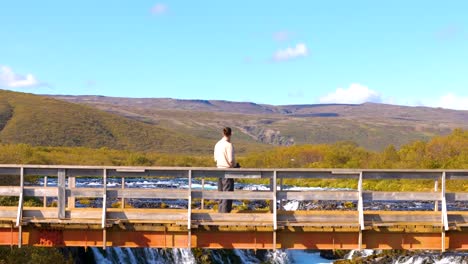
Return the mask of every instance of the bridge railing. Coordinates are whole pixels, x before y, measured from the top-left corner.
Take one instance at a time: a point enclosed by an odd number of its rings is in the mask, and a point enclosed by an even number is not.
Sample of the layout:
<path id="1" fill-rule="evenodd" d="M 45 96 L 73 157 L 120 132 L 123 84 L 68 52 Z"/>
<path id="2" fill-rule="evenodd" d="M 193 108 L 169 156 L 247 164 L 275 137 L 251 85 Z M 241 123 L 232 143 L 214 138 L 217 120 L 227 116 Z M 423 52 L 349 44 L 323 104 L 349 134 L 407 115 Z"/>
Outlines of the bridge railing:
<path id="1" fill-rule="evenodd" d="M 387 170 L 335 169 L 226 169 L 206 168 L 75 166 L 13 165 L 0 165 L 0 177 L 17 177 L 15 184 L 4 183 L 0 187 L 0 196 L 18 196 L 18 206 L 0 206 L 0 221 L 5 224 L 9 222 L 20 228 L 24 225 L 34 224 L 84 225 L 105 230 L 110 227 L 124 223 L 155 224 L 168 224 L 184 227 L 188 232 L 201 226 L 251 226 L 268 229 L 274 231 L 286 228 L 332 228 L 345 227 L 360 232 L 360 244 L 362 244 L 362 231 L 370 228 L 420 224 L 440 227 L 443 236 L 449 229 L 460 229 L 468 226 L 468 212 L 447 211 L 447 202 L 468 202 L 468 187 L 462 192 L 446 193 L 446 180 L 461 180 L 465 187 L 468 179 L 468 170 Z M 434 181 L 434 190 L 429 192 L 377 191 L 365 190 L 363 182 L 370 179 L 428 179 Z M 218 200 L 220 199 L 247 200 L 263 200 L 270 201 L 270 211 L 253 211 L 224 214 L 204 209 L 205 200 Z M 284 188 L 283 181 L 287 179 L 351 179 L 357 181 L 357 188 L 346 190 L 292 190 Z M 357 205 L 355 210 L 337 212 L 320 210 L 285 212 L 279 205 L 286 200 L 309 201 L 354 201 Z M 268 187 L 264 190 L 236 190 L 232 192 L 221 192 L 205 188 L 205 180 L 214 178 L 259 179 L 269 181 Z M 365 202 L 390 201 L 396 202 L 409 200 L 435 202 L 434 211 L 430 212 L 374 211 L 364 210 Z M 158 209 L 126 208 L 128 199 L 165 199 L 184 200 L 187 205 L 187 209 Z M 150 179 L 154 178 L 183 180 L 187 184 L 182 188 L 168 189 L 156 188 L 128 188 L 128 181 L 132 178 Z M 76 200 L 84 198 L 96 198 L 101 200 L 101 208 L 76 208 Z M 44 199 L 44 207 L 24 207 L 25 197 L 36 197 Z M 95 179 L 97 187 L 93 188 L 77 186 L 77 178 Z M 29 186 L 26 180 L 29 176 L 42 180 L 42 186 Z M 119 208 L 108 208 L 109 200 L 120 200 Z M 56 207 L 47 206 L 47 197 L 56 197 Z M 200 199 L 202 209 L 192 209 L 193 199 Z M 201 188 L 192 186 L 194 181 L 201 182 Z"/>

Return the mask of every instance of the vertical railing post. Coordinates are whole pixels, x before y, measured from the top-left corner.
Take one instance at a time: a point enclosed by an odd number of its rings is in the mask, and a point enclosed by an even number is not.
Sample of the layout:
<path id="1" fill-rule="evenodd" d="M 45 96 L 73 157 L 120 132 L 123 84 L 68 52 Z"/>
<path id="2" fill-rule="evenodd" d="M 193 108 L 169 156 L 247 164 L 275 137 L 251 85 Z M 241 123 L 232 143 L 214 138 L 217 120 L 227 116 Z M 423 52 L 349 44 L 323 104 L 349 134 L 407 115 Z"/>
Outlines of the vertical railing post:
<path id="1" fill-rule="evenodd" d="M 436 179 L 434 185 L 434 192 L 438 192 L 438 179 Z M 438 212 L 436 211 L 438 211 L 438 206 L 439 200 L 436 200 L 434 206 L 434 211 Z"/>
<path id="2" fill-rule="evenodd" d="M 280 181 L 280 191 L 283 191 L 283 179 L 281 176 Z M 284 203 L 283 205 L 283 201 L 281 198 L 279 205 L 279 210 L 282 210 Z"/>
<path id="3" fill-rule="evenodd" d="M 124 190 L 125 188 L 125 179 L 123 175 L 121 178 L 121 189 Z M 124 194 L 121 199 L 121 208 L 124 209 L 125 207 L 125 201 Z"/>
<path id="4" fill-rule="evenodd" d="M 69 189 L 77 187 L 76 186 L 76 178 L 73 176 L 69 176 L 68 179 L 68 187 Z M 67 207 L 70 208 L 75 208 L 75 197 L 73 196 L 69 196 L 67 200 Z"/>
<path id="5" fill-rule="evenodd" d="M 358 240 L 359 246 L 358 250 L 362 250 L 362 233 L 364 229 L 365 228 L 364 223 L 363 194 L 363 172 L 361 171 L 359 175 L 358 188 L 358 211 L 359 231 L 359 236 Z"/>
<path id="6" fill-rule="evenodd" d="M 441 247 L 442 252 L 445 252 L 446 247 L 445 238 L 445 232 L 449 230 L 448 221 L 447 211 L 446 196 L 446 173 L 445 170 L 442 174 L 441 185 L 441 204 L 442 214 L 441 218 L 442 222 L 442 230 L 441 239 L 442 239 L 441 243 L 442 249 Z"/>
<path id="7" fill-rule="evenodd" d="M 191 227 L 192 203 L 192 170 L 189 170 L 188 173 L 188 203 L 187 220 L 188 238 L 188 249 L 191 249 L 192 245 L 191 240 Z"/>
<path id="8" fill-rule="evenodd" d="M 57 183 L 58 191 L 58 218 L 61 219 L 65 219 L 66 217 L 65 211 L 66 205 L 66 188 L 65 184 L 66 180 L 66 170 L 64 169 L 58 169 L 58 185 Z"/>
<path id="9" fill-rule="evenodd" d="M 24 169 L 22 166 L 20 169 L 20 190 L 19 197 L 17 214 L 16 223 L 16 227 L 18 227 L 18 247 L 21 248 L 22 244 L 22 218 L 24 199 Z"/>
<path id="10" fill-rule="evenodd" d="M 276 169 L 273 173 L 272 186 L 272 192 L 273 198 L 271 206 L 272 206 L 273 210 L 273 250 L 276 250 L 276 244 L 277 236 L 276 238 L 277 232 L 277 172 Z"/>
<path id="11" fill-rule="evenodd" d="M 48 176 L 44 176 L 44 184 L 43 186 L 46 190 L 48 183 Z M 44 193 L 43 200 L 43 206 L 44 208 L 47 207 L 47 197 Z"/>
<path id="12" fill-rule="evenodd" d="M 203 176 L 202 180 L 201 193 L 202 191 L 201 206 L 202 211 L 204 208 L 204 200 L 205 200 L 203 195 L 204 191 L 205 182 L 205 178 Z"/>
<path id="13" fill-rule="evenodd" d="M 107 170 L 105 167 L 103 170 L 103 192 L 102 211 L 102 220 L 101 224 L 103 232 L 103 249 L 106 249 L 107 240 L 106 227 L 106 220 L 107 200 Z"/>

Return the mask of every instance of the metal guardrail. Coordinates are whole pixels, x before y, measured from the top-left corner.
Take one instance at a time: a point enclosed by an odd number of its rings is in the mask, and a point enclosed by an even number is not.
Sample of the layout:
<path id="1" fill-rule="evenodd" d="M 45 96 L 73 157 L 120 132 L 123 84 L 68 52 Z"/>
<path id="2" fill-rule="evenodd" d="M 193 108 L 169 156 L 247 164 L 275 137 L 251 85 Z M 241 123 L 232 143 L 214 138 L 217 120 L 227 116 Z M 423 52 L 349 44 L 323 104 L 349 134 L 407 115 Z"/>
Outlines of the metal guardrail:
<path id="1" fill-rule="evenodd" d="M 0 213 L 0 219 L 14 219 L 15 226 L 19 228 L 19 246 L 21 246 L 21 227 L 30 223 L 74 223 L 89 224 L 98 221 L 103 231 L 103 239 L 106 240 L 106 229 L 116 223 L 121 221 L 154 223 L 170 221 L 187 227 L 189 237 L 193 228 L 202 225 L 244 225 L 267 226 L 272 228 L 275 242 L 277 229 L 287 226 L 326 226 L 343 225 L 356 226 L 359 230 L 359 249 L 362 244 L 362 232 L 372 225 L 393 225 L 405 223 L 419 223 L 437 225 L 441 227 L 442 240 L 445 241 L 445 231 L 468 226 L 468 214 L 455 215 L 447 210 L 447 202 L 468 201 L 468 190 L 456 193 L 446 193 L 446 180 L 468 180 L 468 170 L 380 170 L 344 169 L 227 169 L 184 167 L 141 167 L 34 165 L 0 165 L 0 175 L 19 175 L 19 186 L 0 186 L 0 196 L 19 196 L 19 202 L 15 213 L 4 206 Z M 272 206 L 270 213 L 226 214 L 192 211 L 191 204 L 193 199 L 201 199 L 202 209 L 206 199 L 261 200 L 269 200 L 274 206 L 284 200 L 312 200 L 357 201 L 357 212 L 332 216 L 314 214 L 298 215 L 284 214 L 280 208 Z M 371 201 L 403 201 L 405 200 L 434 201 L 437 213 L 428 215 L 377 214 L 364 211 L 364 203 Z M 369 179 L 429 179 L 435 181 L 435 189 L 431 192 L 381 192 L 364 190 L 363 182 Z M 301 179 L 357 179 L 357 190 L 335 191 L 293 191 L 284 189 L 283 180 L 292 178 Z M 268 179 L 270 183 L 268 191 L 247 191 L 221 192 L 204 189 L 206 178 Z M 174 213 L 166 211 L 159 214 L 155 211 L 142 209 L 137 211 L 125 208 L 125 199 L 146 198 L 179 199 L 187 200 L 188 208 L 184 213 L 176 209 Z M 147 189 L 125 188 L 125 179 L 130 177 L 161 177 L 186 178 L 188 184 L 187 189 Z M 24 197 L 57 197 L 57 208 L 24 208 Z M 75 200 L 83 197 L 103 199 L 101 211 L 75 208 Z M 102 179 L 102 188 L 82 188 L 76 186 L 76 177 L 90 177 Z M 25 186 L 25 177 L 30 175 L 44 177 L 44 186 Z M 121 210 L 107 208 L 108 199 L 121 199 Z M 107 186 L 108 178 L 121 177 L 121 187 L 112 188 Z M 194 179 L 201 179 L 202 189 L 193 189 L 192 184 Z M 57 177 L 57 186 L 51 187 L 48 183 L 51 177 Z M 440 215 L 440 222 L 433 218 Z M 441 249 L 447 248 L 443 241 Z M 441 187 L 440 192 L 437 187 L 440 181 Z M 439 211 L 438 202 L 442 203 Z M 188 248 L 191 242 L 188 238 Z"/>

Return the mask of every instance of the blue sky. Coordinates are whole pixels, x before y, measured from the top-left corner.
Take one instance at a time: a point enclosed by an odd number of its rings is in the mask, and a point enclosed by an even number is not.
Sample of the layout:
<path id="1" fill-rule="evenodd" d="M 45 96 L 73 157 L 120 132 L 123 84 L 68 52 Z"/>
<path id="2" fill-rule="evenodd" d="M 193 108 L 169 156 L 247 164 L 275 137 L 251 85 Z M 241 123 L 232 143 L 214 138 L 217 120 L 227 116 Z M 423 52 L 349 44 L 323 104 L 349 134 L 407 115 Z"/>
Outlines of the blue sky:
<path id="1" fill-rule="evenodd" d="M 468 110 L 468 1 L 374 1 L 142 1 L 97 1 L 93 0 L 69 1 L 3 1 L 0 13 L 0 88 L 40 94 L 92 94 L 131 97 L 167 97 L 189 99 L 215 99 L 274 104 L 354 103 L 368 101 L 410 105 L 425 105 Z"/>

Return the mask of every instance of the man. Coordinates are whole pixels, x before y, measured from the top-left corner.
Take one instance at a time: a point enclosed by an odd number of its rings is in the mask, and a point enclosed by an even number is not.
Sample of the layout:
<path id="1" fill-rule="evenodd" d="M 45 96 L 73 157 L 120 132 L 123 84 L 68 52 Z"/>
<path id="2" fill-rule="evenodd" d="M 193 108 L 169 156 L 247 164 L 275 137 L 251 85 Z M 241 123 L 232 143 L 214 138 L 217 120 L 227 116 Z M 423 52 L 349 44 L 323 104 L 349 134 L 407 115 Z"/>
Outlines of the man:
<path id="1" fill-rule="evenodd" d="M 237 167 L 235 161 L 234 148 L 231 142 L 230 143 L 232 133 L 231 128 L 225 127 L 223 130 L 223 138 L 217 142 L 214 148 L 214 160 L 216 163 L 218 168 L 232 168 Z M 218 191 L 234 191 L 234 179 L 219 178 L 218 183 Z M 221 200 L 218 207 L 218 212 L 223 213 L 229 213 L 232 208 L 232 200 Z"/>

